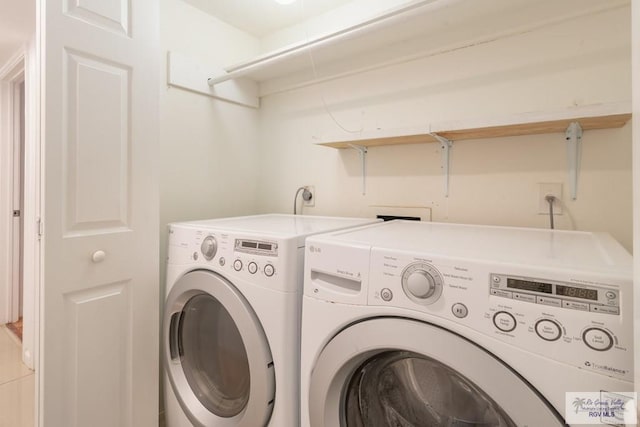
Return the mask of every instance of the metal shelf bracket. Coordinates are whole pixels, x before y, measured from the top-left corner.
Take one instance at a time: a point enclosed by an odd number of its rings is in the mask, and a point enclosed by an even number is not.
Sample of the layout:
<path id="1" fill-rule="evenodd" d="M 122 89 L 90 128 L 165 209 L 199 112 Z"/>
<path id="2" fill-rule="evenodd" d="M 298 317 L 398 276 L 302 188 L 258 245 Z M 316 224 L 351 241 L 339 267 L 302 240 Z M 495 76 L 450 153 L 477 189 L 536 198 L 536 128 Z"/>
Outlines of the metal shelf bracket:
<path id="1" fill-rule="evenodd" d="M 359 152 L 360 156 L 361 163 L 362 177 L 362 195 L 366 195 L 366 155 L 368 151 L 367 147 L 359 145 L 353 144 L 348 144 L 349 147 Z"/>
<path id="2" fill-rule="evenodd" d="M 450 160 L 451 150 L 454 142 L 435 133 L 429 133 L 434 138 L 440 143 L 441 149 L 441 158 L 442 166 L 444 177 L 444 196 L 447 197 L 449 196 L 449 186 L 450 164 Z"/>
<path id="3" fill-rule="evenodd" d="M 576 200 L 577 196 L 578 182 L 578 176 L 580 168 L 582 146 L 581 143 L 583 131 L 581 125 L 577 122 L 572 122 L 567 128 L 565 134 L 565 138 L 567 142 L 567 151 L 568 167 L 571 196 L 571 200 Z"/>

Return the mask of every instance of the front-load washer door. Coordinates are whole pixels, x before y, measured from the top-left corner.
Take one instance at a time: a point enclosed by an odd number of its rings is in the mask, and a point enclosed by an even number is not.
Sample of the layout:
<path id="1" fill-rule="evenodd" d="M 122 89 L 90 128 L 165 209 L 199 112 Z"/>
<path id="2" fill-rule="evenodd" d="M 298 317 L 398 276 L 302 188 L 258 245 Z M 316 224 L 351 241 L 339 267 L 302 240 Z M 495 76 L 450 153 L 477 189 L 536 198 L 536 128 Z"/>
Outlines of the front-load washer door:
<path id="1" fill-rule="evenodd" d="M 164 354 L 165 368 L 176 396 L 184 412 L 195 426 L 232 427 L 247 427 L 266 426 L 274 406 L 275 382 L 272 356 L 264 331 L 257 317 L 247 301 L 229 281 L 211 271 L 197 270 L 185 274 L 174 284 L 167 298 L 164 315 Z"/>
<path id="2" fill-rule="evenodd" d="M 320 353 L 311 376 L 308 407 L 311 427 L 421 427 L 425 426 L 548 427 L 565 426 L 562 418 L 532 386 L 502 362 L 485 350 L 454 333 L 426 323 L 400 318 L 376 318 L 351 325 L 335 336 Z"/>

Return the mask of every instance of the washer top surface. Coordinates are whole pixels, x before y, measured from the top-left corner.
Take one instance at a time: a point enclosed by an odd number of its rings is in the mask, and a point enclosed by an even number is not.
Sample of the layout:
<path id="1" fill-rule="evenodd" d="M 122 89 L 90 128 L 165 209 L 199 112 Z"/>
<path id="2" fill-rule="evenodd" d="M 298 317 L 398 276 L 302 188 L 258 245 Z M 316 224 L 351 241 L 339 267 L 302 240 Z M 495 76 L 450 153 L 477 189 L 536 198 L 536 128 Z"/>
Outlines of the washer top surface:
<path id="1" fill-rule="evenodd" d="M 523 263 L 540 266 L 550 266 L 595 271 L 618 272 L 624 274 L 630 274 L 632 266 L 632 257 L 622 246 L 609 235 L 604 233 L 493 226 L 422 222 L 398 220 L 312 237 L 316 240 L 368 246 L 390 250 L 407 251 L 478 260 L 486 260 L 509 263 Z"/>
<path id="2" fill-rule="evenodd" d="M 375 223 L 379 220 L 368 218 L 356 218 L 315 216 L 280 214 L 267 214 L 248 216 L 224 218 L 171 224 L 182 226 L 213 230 L 221 230 L 258 235 L 267 235 L 278 238 L 289 238 L 304 237 L 315 234 Z"/>

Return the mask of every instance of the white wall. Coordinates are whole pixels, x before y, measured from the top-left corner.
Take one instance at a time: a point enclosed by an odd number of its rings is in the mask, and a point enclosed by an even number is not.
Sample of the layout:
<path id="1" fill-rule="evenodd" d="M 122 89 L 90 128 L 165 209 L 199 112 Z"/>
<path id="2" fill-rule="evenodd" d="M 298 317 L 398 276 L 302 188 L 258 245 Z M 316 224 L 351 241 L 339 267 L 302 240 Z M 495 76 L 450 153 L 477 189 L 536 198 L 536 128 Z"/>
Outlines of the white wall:
<path id="1" fill-rule="evenodd" d="M 256 182 L 258 162 L 257 110 L 242 107 L 178 89 L 166 87 L 166 73 L 162 78 L 160 108 L 160 260 L 166 260 L 166 226 L 169 222 L 250 214 L 258 211 Z M 222 22 L 178 0 L 163 0 L 161 4 L 161 40 L 163 53 L 174 51 L 200 60 L 208 58 L 213 62 L 232 63 L 257 52 L 258 42 L 254 39 Z M 160 262 L 161 308 L 165 297 L 165 261 Z M 160 403 L 161 412 L 164 405 L 161 396 Z"/>
<path id="2" fill-rule="evenodd" d="M 408 4 L 411 0 L 353 0 L 331 10 L 289 27 L 283 28 L 266 36 L 261 39 L 261 51 L 266 52 L 276 50 L 288 45 L 344 29 L 377 16 L 395 8 Z M 306 7 L 303 0 L 293 7 Z"/>
<path id="3" fill-rule="evenodd" d="M 630 9 L 626 7 L 549 26 L 535 31 L 456 51 L 263 98 L 260 113 L 261 156 L 263 160 L 259 188 L 260 210 L 290 212 L 295 189 L 300 185 L 316 185 L 316 207 L 304 209 L 308 214 L 370 215 L 372 205 L 424 206 L 432 208 L 433 220 L 443 221 L 547 227 L 549 217 L 538 214 L 538 182 L 563 182 L 564 214 L 556 219 L 556 228 L 608 231 L 630 251 L 632 244 L 631 127 L 584 132 L 578 200 L 569 201 L 564 134 L 455 142 L 452 160 L 451 193 L 448 199 L 443 197 L 439 146 L 435 144 L 373 148 L 368 153 L 367 195 L 361 195 L 360 165 L 356 151 L 313 146 L 317 138 L 342 132 L 327 112 L 327 108 L 342 126 L 352 130 L 368 130 L 426 125 L 431 122 L 488 117 L 492 118 L 530 111 L 555 110 L 580 105 L 626 101 L 631 100 Z"/>
<path id="4" fill-rule="evenodd" d="M 258 141 L 256 124 L 258 111 L 224 102 L 178 89 L 165 87 L 162 88 L 160 103 L 160 143 L 161 175 L 160 190 L 161 260 L 166 256 L 166 224 L 175 221 L 210 218 L 251 213 L 258 210 L 256 198 L 257 190 L 256 180 L 258 163 L 257 150 Z M 201 60 L 208 58 L 223 64 L 233 63 L 258 51 L 258 41 L 209 15 L 178 0 L 163 0 L 161 12 L 161 39 L 163 52 L 174 51 Z M 166 74 L 162 81 L 166 83 Z"/>

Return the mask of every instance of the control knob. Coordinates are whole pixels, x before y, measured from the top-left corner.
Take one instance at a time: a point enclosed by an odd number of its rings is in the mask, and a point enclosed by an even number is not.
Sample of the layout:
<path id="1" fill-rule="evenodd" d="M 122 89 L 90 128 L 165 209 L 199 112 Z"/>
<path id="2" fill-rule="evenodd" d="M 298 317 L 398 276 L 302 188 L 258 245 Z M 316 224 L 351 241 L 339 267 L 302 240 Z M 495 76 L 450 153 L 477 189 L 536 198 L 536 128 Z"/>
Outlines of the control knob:
<path id="1" fill-rule="evenodd" d="M 203 241 L 201 245 L 201 251 L 204 257 L 209 261 L 213 259 L 217 251 L 217 242 L 214 236 L 208 235 Z"/>
<path id="2" fill-rule="evenodd" d="M 424 299 L 430 297 L 435 291 L 436 286 L 434 278 L 427 272 L 423 270 L 417 270 L 407 276 L 406 285 L 406 290 L 412 295 L 417 298 Z"/>
<path id="3" fill-rule="evenodd" d="M 402 283 L 403 289 L 406 295 L 415 302 L 425 305 L 431 304 L 438 300 L 442 292 L 443 280 L 439 272 L 433 266 L 420 262 L 409 264 L 402 273 Z"/>

